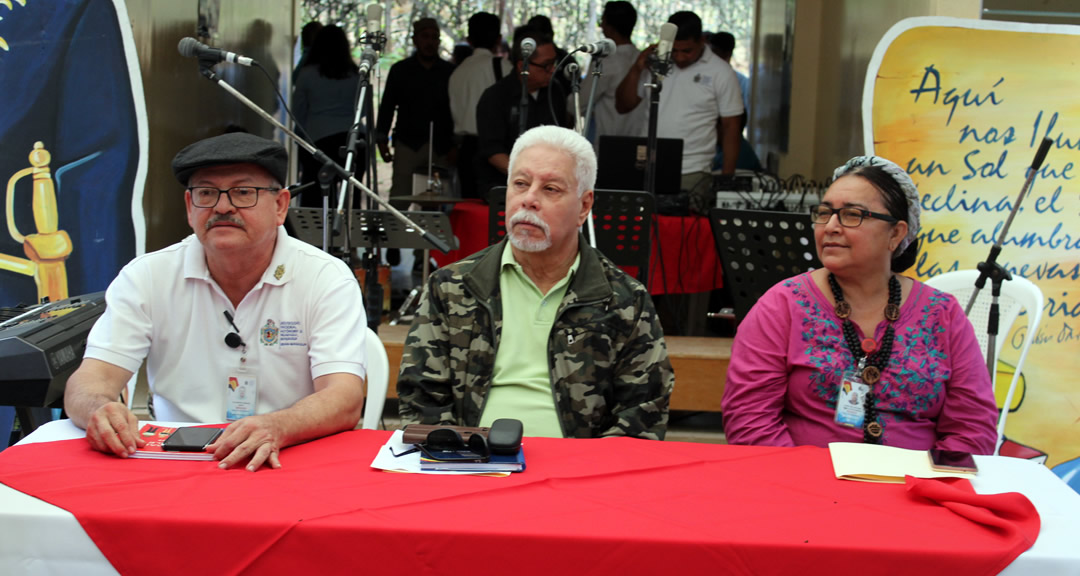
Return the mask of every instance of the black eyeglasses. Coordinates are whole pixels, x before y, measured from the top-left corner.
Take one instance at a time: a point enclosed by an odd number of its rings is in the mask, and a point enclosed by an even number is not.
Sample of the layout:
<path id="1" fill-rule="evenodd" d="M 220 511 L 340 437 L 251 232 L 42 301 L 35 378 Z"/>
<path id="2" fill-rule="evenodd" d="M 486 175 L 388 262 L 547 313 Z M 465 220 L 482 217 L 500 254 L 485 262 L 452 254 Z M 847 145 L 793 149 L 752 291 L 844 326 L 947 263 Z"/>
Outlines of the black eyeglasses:
<path id="1" fill-rule="evenodd" d="M 833 208 L 825 203 L 810 207 L 810 215 L 811 219 L 814 224 L 824 224 L 828 223 L 833 214 L 838 214 L 840 226 L 852 228 L 860 226 L 866 217 L 872 218 L 895 224 L 898 220 L 890 215 L 872 212 L 864 209 L 852 207 Z"/>
<path id="2" fill-rule="evenodd" d="M 281 188 L 263 187 L 235 187 L 228 189 L 219 189 L 212 187 L 189 187 L 193 205 L 202 208 L 212 208 L 217 205 L 222 194 L 226 195 L 232 205 L 236 208 L 247 208 L 254 207 L 258 202 L 259 191 L 267 191 L 278 192 Z"/>
<path id="3" fill-rule="evenodd" d="M 555 61 L 551 61 L 544 63 L 537 62 L 529 59 L 530 66 L 535 68 L 542 69 L 548 72 L 552 72 L 555 67 Z"/>

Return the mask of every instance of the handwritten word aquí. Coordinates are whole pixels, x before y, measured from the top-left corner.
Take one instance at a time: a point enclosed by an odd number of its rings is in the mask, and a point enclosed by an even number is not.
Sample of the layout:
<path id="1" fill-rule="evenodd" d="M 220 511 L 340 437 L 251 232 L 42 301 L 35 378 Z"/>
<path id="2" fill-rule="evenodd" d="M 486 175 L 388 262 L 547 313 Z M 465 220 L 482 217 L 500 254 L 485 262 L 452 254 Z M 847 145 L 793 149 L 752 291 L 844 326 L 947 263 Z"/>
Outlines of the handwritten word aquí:
<path id="1" fill-rule="evenodd" d="M 931 64 L 924 69 L 924 73 L 919 88 L 909 91 L 915 95 L 914 102 L 918 103 L 921 95 L 928 93 L 933 93 L 933 104 L 941 103 L 950 109 L 949 115 L 946 124 L 948 126 L 958 106 L 967 107 L 980 107 L 988 103 L 992 106 L 997 106 L 1004 102 L 1004 98 L 999 98 L 993 89 L 984 96 L 973 92 L 970 88 L 959 94 L 958 88 L 950 88 L 942 94 L 941 80 L 939 71 Z M 990 88 L 997 88 L 1005 81 L 1004 77 L 1000 77 Z"/>

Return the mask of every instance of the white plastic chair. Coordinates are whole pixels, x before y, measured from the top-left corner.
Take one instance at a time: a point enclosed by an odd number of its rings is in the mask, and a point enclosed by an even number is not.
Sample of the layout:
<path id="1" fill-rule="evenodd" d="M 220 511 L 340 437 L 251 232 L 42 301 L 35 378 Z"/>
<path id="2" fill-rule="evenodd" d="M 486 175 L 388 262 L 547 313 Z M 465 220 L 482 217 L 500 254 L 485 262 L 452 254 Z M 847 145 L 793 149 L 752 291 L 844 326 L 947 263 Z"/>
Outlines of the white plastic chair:
<path id="1" fill-rule="evenodd" d="M 1000 359 L 1000 353 L 1022 308 L 1027 311 L 1028 325 L 1015 368 L 1014 374 L 1003 403 L 997 427 L 997 438 L 994 455 L 997 455 L 1003 440 L 1006 421 L 1021 374 L 1021 370 L 1031 345 L 1038 331 L 1044 308 L 1043 294 L 1037 285 L 1017 275 L 1013 275 L 1012 280 L 1003 281 L 999 298 L 999 329 L 995 344 L 994 358 Z M 978 270 L 961 270 L 938 275 L 926 281 L 927 285 L 954 295 L 962 307 L 966 305 L 974 289 L 975 282 L 979 275 Z M 989 338 L 986 331 L 992 297 L 991 282 L 988 280 L 978 296 L 968 316 L 974 328 L 984 359 L 986 358 Z M 997 390 L 997 369 L 991 374 L 993 389 Z"/>
<path id="2" fill-rule="evenodd" d="M 383 344 L 376 333 L 369 328 L 365 327 L 366 333 L 365 341 L 366 363 L 366 402 L 362 425 L 363 429 L 377 429 L 381 420 L 388 391 L 389 373 L 389 363 L 387 354 Z"/>

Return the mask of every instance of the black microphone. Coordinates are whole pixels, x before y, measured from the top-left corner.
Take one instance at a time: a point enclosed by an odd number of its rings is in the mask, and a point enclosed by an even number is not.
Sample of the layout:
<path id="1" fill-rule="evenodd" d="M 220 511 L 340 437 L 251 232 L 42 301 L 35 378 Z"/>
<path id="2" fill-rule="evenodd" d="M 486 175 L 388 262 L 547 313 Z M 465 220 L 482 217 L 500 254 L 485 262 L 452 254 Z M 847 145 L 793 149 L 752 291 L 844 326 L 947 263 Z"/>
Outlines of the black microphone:
<path id="1" fill-rule="evenodd" d="M 234 349 L 245 345 L 245 344 L 239 334 L 238 335 L 239 330 L 235 324 L 232 314 L 228 310 L 224 311 L 224 315 L 229 323 L 235 331 L 227 334 L 224 340 L 227 346 Z"/>
<path id="2" fill-rule="evenodd" d="M 242 339 L 236 332 L 231 332 L 226 335 L 225 339 L 225 343 L 231 348 L 237 348 L 244 345 Z"/>
<path id="3" fill-rule="evenodd" d="M 605 38 L 597 42 L 588 43 L 578 47 L 577 51 L 585 53 L 592 54 L 594 58 L 599 58 L 609 56 L 615 53 L 616 49 L 616 46 L 614 41 L 608 38 Z"/>
<path id="4" fill-rule="evenodd" d="M 575 62 L 572 61 L 564 66 L 563 71 L 564 77 L 568 80 L 572 81 L 576 80 L 580 80 L 579 71 L 579 65 Z"/>
<path id="5" fill-rule="evenodd" d="M 235 53 L 213 48 L 191 37 L 186 37 L 181 39 L 178 45 L 178 51 L 182 56 L 190 58 L 194 57 L 202 61 L 211 61 L 215 64 L 224 61 L 238 64 L 246 66 L 251 66 L 255 63 L 253 59 L 239 55 Z"/>

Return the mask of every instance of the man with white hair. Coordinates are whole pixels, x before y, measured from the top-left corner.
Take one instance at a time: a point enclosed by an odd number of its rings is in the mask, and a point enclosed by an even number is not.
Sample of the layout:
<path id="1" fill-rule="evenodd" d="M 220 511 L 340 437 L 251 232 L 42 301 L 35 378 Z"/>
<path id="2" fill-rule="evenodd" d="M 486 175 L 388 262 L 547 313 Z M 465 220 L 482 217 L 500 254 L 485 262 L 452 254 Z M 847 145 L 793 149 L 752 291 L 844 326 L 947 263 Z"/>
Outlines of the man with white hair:
<path id="1" fill-rule="evenodd" d="M 591 437 L 622 435 L 663 440 L 674 378 L 656 311 L 646 289 L 587 244 L 578 231 L 592 208 L 597 159 L 589 142 L 569 129 L 543 125 L 526 132 L 515 142 L 510 155 L 506 199 L 508 238 L 431 275 L 405 344 L 397 387 L 402 424 L 488 426 L 498 418 L 517 418 L 524 423 L 526 436 Z"/>

